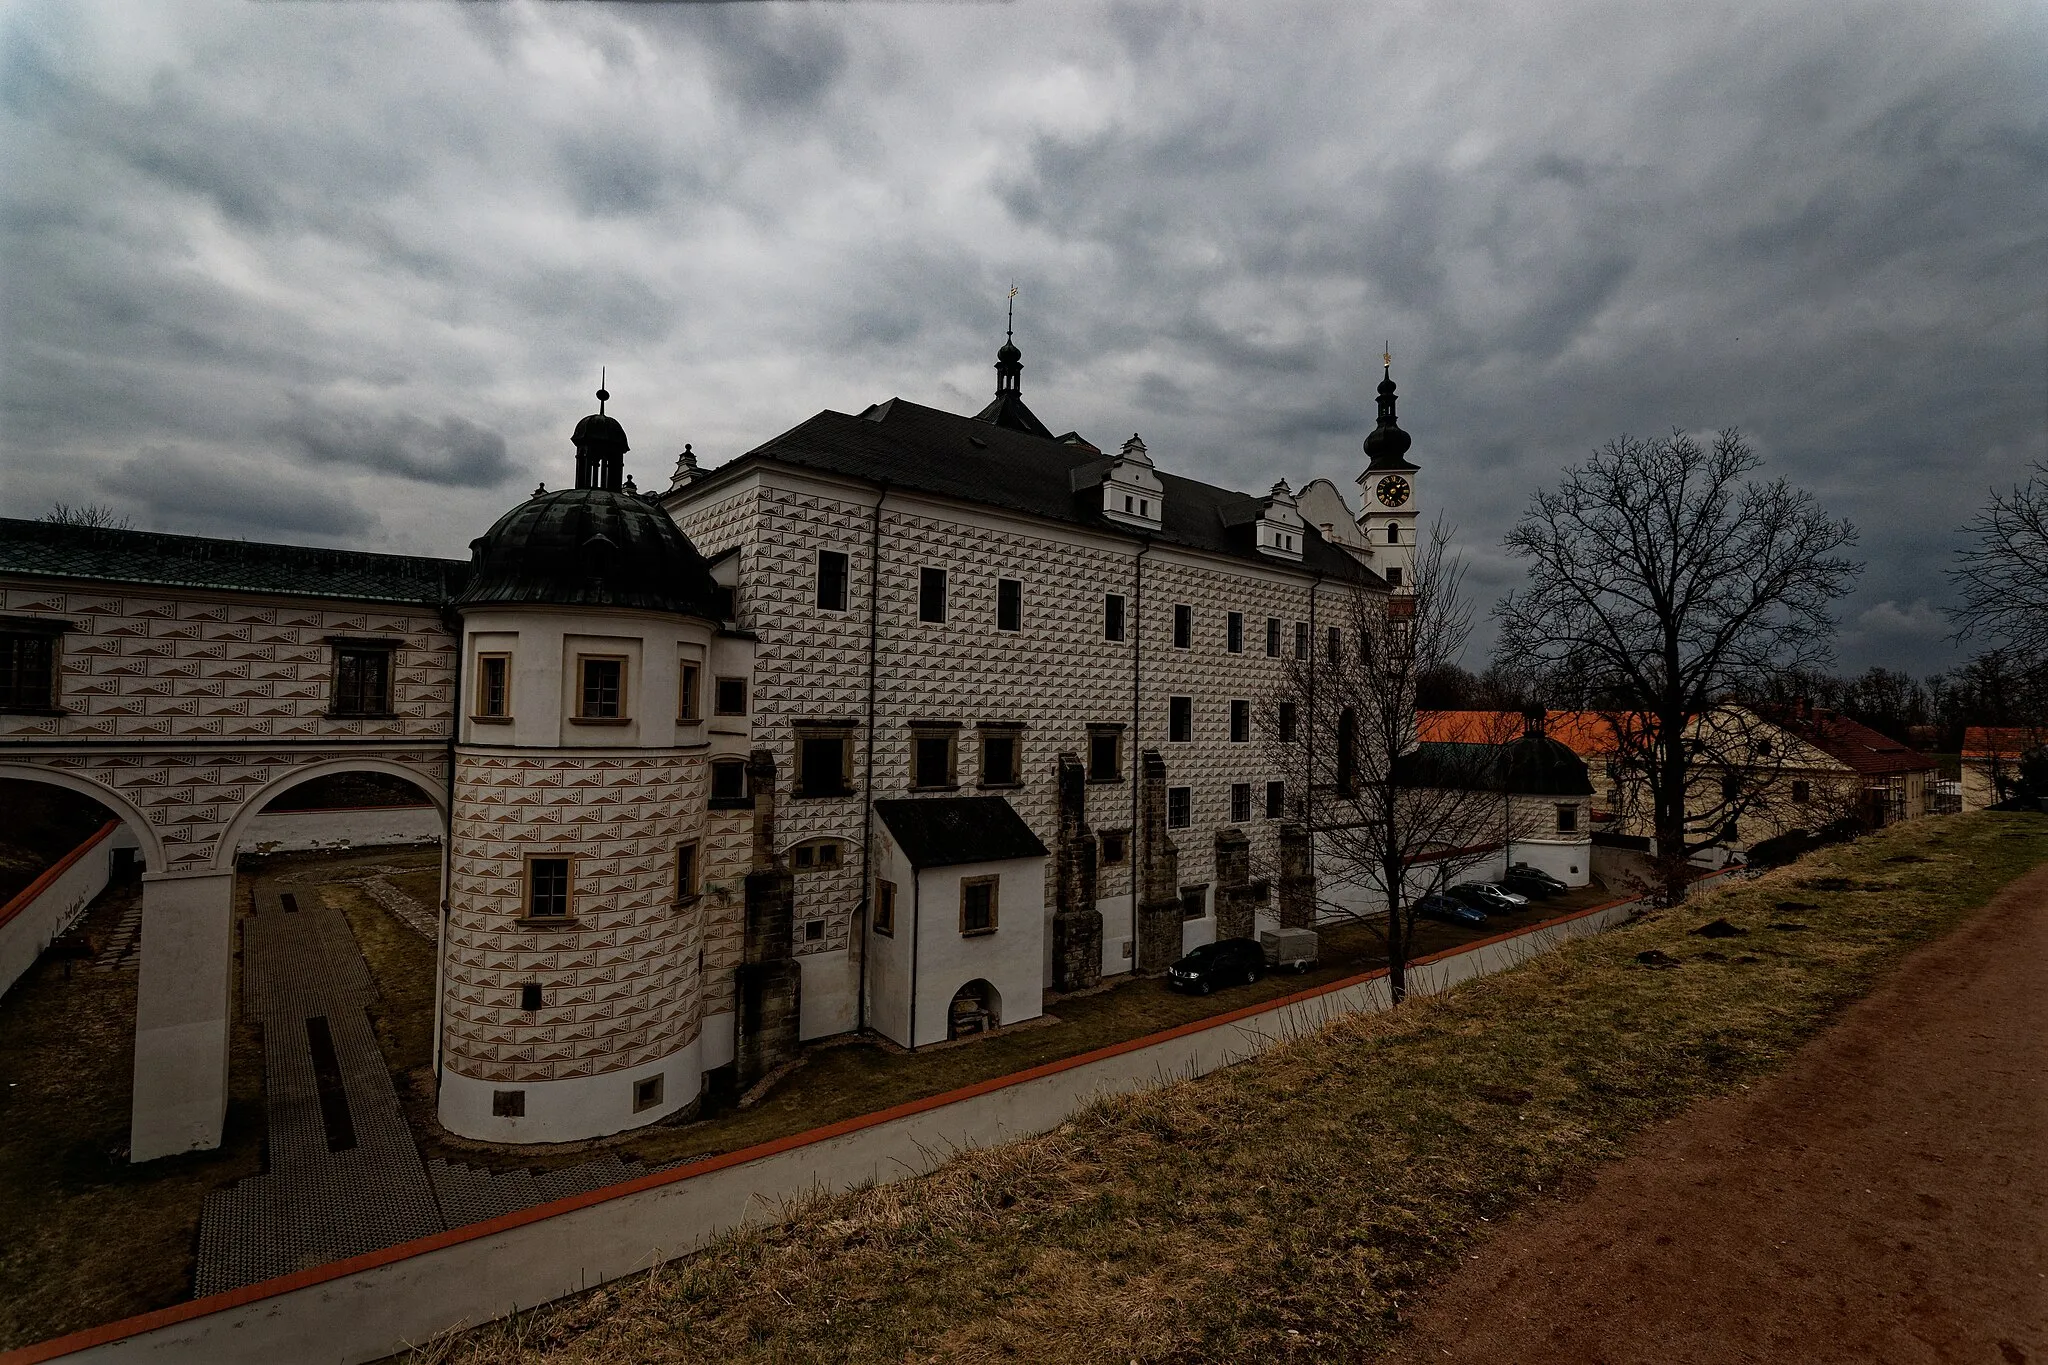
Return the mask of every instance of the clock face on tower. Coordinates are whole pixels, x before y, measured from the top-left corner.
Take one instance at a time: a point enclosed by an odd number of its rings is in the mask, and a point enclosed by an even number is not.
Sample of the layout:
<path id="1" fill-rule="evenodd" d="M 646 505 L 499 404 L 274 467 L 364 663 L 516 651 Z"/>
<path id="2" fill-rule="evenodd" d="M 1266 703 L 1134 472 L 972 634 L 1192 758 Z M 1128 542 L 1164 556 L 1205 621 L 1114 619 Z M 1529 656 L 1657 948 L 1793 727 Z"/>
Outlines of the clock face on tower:
<path id="1" fill-rule="evenodd" d="M 1397 475 L 1389 475 L 1378 482 L 1376 489 L 1377 498 L 1384 505 L 1391 508 L 1399 507 L 1406 503 L 1411 493 L 1409 482 Z"/>

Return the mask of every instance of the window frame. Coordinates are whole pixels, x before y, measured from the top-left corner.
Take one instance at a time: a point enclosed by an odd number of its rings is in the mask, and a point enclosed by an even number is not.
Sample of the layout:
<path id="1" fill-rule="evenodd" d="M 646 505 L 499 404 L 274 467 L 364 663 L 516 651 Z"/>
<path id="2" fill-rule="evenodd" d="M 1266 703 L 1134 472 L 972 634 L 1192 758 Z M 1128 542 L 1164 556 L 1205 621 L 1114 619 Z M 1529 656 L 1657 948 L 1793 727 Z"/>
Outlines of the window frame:
<path id="1" fill-rule="evenodd" d="M 1120 867 L 1128 865 L 1130 857 L 1130 839 L 1128 829 L 1100 830 L 1097 835 L 1098 849 L 1098 868 Z M 1113 840 L 1115 853 L 1110 854 Z"/>
<path id="2" fill-rule="evenodd" d="M 1123 733 L 1124 727 L 1120 724 L 1097 724 L 1088 726 L 1088 781 L 1092 783 L 1109 784 L 1120 783 L 1125 780 Z M 1112 773 L 1105 775 L 1097 771 L 1096 759 L 1097 745 L 1106 740 L 1113 745 L 1112 752 L 1115 760 Z"/>
<path id="3" fill-rule="evenodd" d="M 1103 607 L 1103 638 L 1105 642 L 1125 643 L 1128 638 L 1128 599 L 1125 594 L 1105 592 Z"/>
<path id="4" fill-rule="evenodd" d="M 1249 781 L 1230 783 L 1230 825 L 1244 825 L 1252 822 L 1252 785 Z"/>
<path id="5" fill-rule="evenodd" d="M 1342 642 L 1342 629 L 1337 626 L 1326 627 L 1325 654 L 1326 662 L 1333 666 L 1341 664 L 1343 655 Z"/>
<path id="6" fill-rule="evenodd" d="M 1311 657 L 1312 642 L 1310 636 L 1310 624 L 1304 620 L 1296 620 L 1294 624 L 1294 658 L 1306 660 Z"/>
<path id="7" fill-rule="evenodd" d="M 1181 921 L 1185 923 L 1208 918 L 1209 908 L 1208 904 L 1210 884 L 1202 883 L 1178 888 L 1178 899 Z M 1191 900 L 1194 909 L 1190 914 Z"/>
<path id="8" fill-rule="evenodd" d="M 719 718 L 744 718 L 749 714 L 750 692 L 749 679 L 742 675 L 717 675 L 713 683 L 713 716 Z M 724 692 L 729 684 L 738 688 L 740 700 L 737 709 L 727 708 Z"/>
<path id="9" fill-rule="evenodd" d="M 947 624 L 950 616 L 950 571 L 943 566 L 919 565 L 917 619 L 922 624 Z M 936 599 L 932 594 L 936 583 Z"/>
<path id="10" fill-rule="evenodd" d="M 978 746 L 977 786 L 987 789 L 1014 789 L 1023 787 L 1022 726 L 984 724 L 977 729 Z M 1007 780 L 991 780 L 989 773 L 989 745 L 995 742 L 1007 743 L 1010 747 L 1010 775 Z"/>
<path id="11" fill-rule="evenodd" d="M 707 766 L 707 809 L 714 810 L 751 809 L 754 804 L 746 760 L 737 757 L 725 756 L 710 760 Z M 737 794 L 728 796 L 717 795 L 719 774 L 734 771 L 739 774 Z"/>
<path id="12" fill-rule="evenodd" d="M 997 581 L 996 608 L 996 629 L 998 633 L 1022 634 L 1023 591 L 1024 585 L 1022 578 L 999 577 Z M 1006 606 L 1011 610 L 1012 624 L 1004 624 Z"/>
<path id="13" fill-rule="evenodd" d="M 800 724 L 792 725 L 794 767 L 790 787 L 792 798 L 810 800 L 842 798 L 854 794 L 852 775 L 854 727 L 850 724 Z M 834 781 L 829 790 L 811 790 L 811 764 L 807 750 L 812 743 L 835 742 L 839 748 Z"/>
<path id="14" fill-rule="evenodd" d="M 852 557 L 850 552 L 822 547 L 815 550 L 813 606 L 817 611 L 844 614 L 850 610 Z M 837 585 L 837 605 L 826 601 L 828 582 L 826 568 L 828 557 L 837 561 L 839 570 Z"/>
<path id="15" fill-rule="evenodd" d="M 1240 611 L 1228 611 L 1226 619 L 1226 652 L 1233 654 L 1242 654 L 1244 650 L 1244 628 L 1245 620 L 1244 613 Z"/>
<path id="16" fill-rule="evenodd" d="M 1286 816 L 1286 781 L 1282 780 L 1269 780 L 1265 783 L 1264 820 L 1269 821 L 1284 820 Z"/>
<path id="17" fill-rule="evenodd" d="M 639 1113 L 658 1108 L 665 1102 L 665 1073 L 658 1072 L 653 1075 L 636 1079 L 632 1083 L 633 1112 Z"/>
<path id="18" fill-rule="evenodd" d="M 1193 744 L 1193 697 L 1188 695 L 1169 695 L 1167 742 L 1175 744 Z"/>
<path id="19" fill-rule="evenodd" d="M 630 656 L 616 653 L 579 653 L 575 657 L 575 690 L 576 709 L 570 718 L 576 724 L 621 725 L 630 724 L 629 692 Z M 587 710 L 590 700 L 589 670 L 593 664 L 616 664 L 618 671 L 616 713 L 611 715 L 592 714 Z"/>
<path id="20" fill-rule="evenodd" d="M 701 840 L 688 840 L 677 843 L 675 853 L 675 904 L 682 906 L 695 902 L 701 894 L 701 873 L 700 856 Z"/>
<path id="21" fill-rule="evenodd" d="M 507 724 L 514 720 L 510 705 L 512 680 L 511 655 L 508 651 L 481 651 L 475 656 L 476 676 L 476 690 L 473 698 L 474 706 L 470 719 L 475 722 L 489 724 Z M 497 709 L 491 709 L 490 683 L 493 664 L 499 669 Z"/>
<path id="22" fill-rule="evenodd" d="M 1290 700 L 1283 700 L 1276 703 L 1275 716 L 1277 742 L 1283 743 L 1294 743 L 1299 741 L 1299 717 L 1296 703 Z"/>
<path id="23" fill-rule="evenodd" d="M 330 637 L 327 642 L 331 648 L 328 717 L 336 719 L 396 719 L 395 657 L 400 646 L 398 641 Z M 383 670 L 381 708 L 345 708 L 342 704 L 342 682 L 345 659 L 367 657 L 378 656 Z M 53 696 L 56 687 L 53 649 Z"/>
<path id="24" fill-rule="evenodd" d="M 1172 648 L 1179 650 L 1191 650 L 1193 646 L 1193 605 L 1188 603 L 1174 603 L 1173 607 L 1172 630 Z"/>
<path id="25" fill-rule="evenodd" d="M 1166 787 L 1166 828 L 1170 830 L 1177 829 L 1189 829 L 1193 827 L 1192 785 L 1176 785 Z M 1180 819 L 1176 820 L 1176 800 L 1178 800 Z"/>
<path id="26" fill-rule="evenodd" d="M 703 719 L 702 707 L 703 667 L 700 661 L 693 659 L 680 659 L 678 665 L 678 723 L 691 724 L 697 723 Z"/>
<path id="27" fill-rule="evenodd" d="M 874 933 L 887 937 L 894 937 L 896 884 L 885 878 L 876 878 L 874 908 L 870 918 L 870 927 Z"/>
<path id="28" fill-rule="evenodd" d="M 959 756 L 958 729 L 956 725 L 927 724 L 911 726 L 910 766 L 908 789 L 912 791 L 946 791 L 958 789 Z M 923 746 L 931 742 L 943 742 L 946 746 L 946 781 L 934 784 L 922 781 Z"/>
<path id="29" fill-rule="evenodd" d="M 1247 699 L 1231 699 L 1228 703 L 1228 742 L 1234 744 L 1248 744 L 1251 739 L 1252 728 L 1251 701 Z"/>
<path id="30" fill-rule="evenodd" d="M 1811 803 L 1811 785 L 1809 781 L 1804 779 L 1793 779 L 1790 784 L 1790 798 L 1793 804 L 1804 805 Z"/>
<path id="31" fill-rule="evenodd" d="M 1270 615 L 1266 620 L 1266 657 L 1276 659 L 1282 657 L 1282 618 Z"/>
<path id="32" fill-rule="evenodd" d="M 523 862 L 522 897 L 520 923 L 530 925 L 553 925 L 575 922 L 576 858 L 573 854 L 551 853 L 527 854 Z M 543 863 L 560 863 L 563 867 L 560 896 L 563 910 L 559 913 L 536 913 L 536 866 Z"/>
<path id="33" fill-rule="evenodd" d="M 993 874 L 976 877 L 963 877 L 960 882 L 960 933 L 962 937 L 980 937 L 992 935 L 998 931 L 1000 919 L 1000 875 Z M 983 888 L 988 892 L 986 925 L 969 927 L 969 891 Z"/>
<path id="34" fill-rule="evenodd" d="M 9 694 L 0 697 L 0 714 L 35 715 L 65 715 L 59 704 L 62 669 L 61 636 L 72 627 L 67 623 L 55 623 L 49 628 L 42 628 L 39 623 L 10 620 L 0 630 L 0 651 L 4 651 L 4 676 L 8 678 Z M 38 651 L 42 654 L 39 663 L 41 687 L 34 691 L 24 689 L 21 653 Z"/>
<path id="35" fill-rule="evenodd" d="M 1561 834 L 1576 834 L 1578 830 L 1578 807 L 1576 803 L 1556 803 L 1554 807 L 1556 826 L 1555 832 Z"/>

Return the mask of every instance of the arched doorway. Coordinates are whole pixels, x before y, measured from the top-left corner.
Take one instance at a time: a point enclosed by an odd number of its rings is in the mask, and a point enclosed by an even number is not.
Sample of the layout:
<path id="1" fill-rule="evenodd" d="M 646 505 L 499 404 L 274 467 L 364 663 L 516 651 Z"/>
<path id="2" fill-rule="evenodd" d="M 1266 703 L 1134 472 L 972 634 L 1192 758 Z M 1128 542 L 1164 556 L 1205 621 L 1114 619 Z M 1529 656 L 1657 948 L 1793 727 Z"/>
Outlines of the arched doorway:
<path id="1" fill-rule="evenodd" d="M 953 997 L 948 1009 L 948 1040 L 994 1030 L 1000 1023 L 1000 994 L 992 984 L 984 979 L 975 979 L 962 986 Z"/>

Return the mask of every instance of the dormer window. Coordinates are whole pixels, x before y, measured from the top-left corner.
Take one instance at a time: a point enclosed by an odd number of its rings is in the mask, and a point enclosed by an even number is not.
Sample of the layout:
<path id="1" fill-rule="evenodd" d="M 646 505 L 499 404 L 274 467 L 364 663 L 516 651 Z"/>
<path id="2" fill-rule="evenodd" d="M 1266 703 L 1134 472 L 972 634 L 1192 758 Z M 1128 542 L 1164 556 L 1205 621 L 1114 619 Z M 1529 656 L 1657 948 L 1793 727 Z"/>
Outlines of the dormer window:
<path id="1" fill-rule="evenodd" d="M 1141 440 L 1135 434 L 1116 455 L 1077 468 L 1072 475 L 1075 492 L 1101 487 L 1101 512 L 1108 520 L 1149 530 L 1159 530 L 1163 499 L 1163 487 Z"/>
<path id="2" fill-rule="evenodd" d="M 1246 501 L 1234 515 L 1239 518 L 1255 520 L 1255 543 L 1260 552 L 1275 557 L 1299 561 L 1302 556 L 1304 522 L 1300 515 L 1293 495 L 1286 481 L 1275 482 L 1267 498 Z"/>

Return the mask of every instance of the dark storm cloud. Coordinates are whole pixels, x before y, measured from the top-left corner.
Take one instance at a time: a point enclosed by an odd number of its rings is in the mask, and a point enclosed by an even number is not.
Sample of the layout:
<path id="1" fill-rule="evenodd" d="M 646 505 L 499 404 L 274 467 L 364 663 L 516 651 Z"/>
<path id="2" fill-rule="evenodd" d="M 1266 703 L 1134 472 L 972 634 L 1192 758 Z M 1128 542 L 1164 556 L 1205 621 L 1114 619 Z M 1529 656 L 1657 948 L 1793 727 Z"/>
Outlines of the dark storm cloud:
<path id="1" fill-rule="evenodd" d="M 219 534 L 308 534 L 318 537 L 361 535 L 375 524 L 367 512 L 315 480 L 278 470 L 228 466 L 195 452 L 168 447 L 146 448 L 104 481 L 104 486 L 118 497 L 135 500 L 145 511 L 140 523 L 151 528 Z"/>
<path id="2" fill-rule="evenodd" d="M 1844 662 L 1939 666 L 1952 528 L 2048 443 L 2048 263 L 2047 17 L 2024 4 L 1649 10 L 1585 0 L 1557 6 L 1382 7 L 1192 5 L 893 7 L 123 7 L 27 0 L 0 18 L 0 511 L 104 497 L 165 525 L 456 554 L 526 478 L 565 478 L 568 433 L 606 364 L 641 483 L 657 482 L 685 439 L 714 464 L 827 407 L 850 411 L 892 394 L 972 412 L 987 400 L 1012 277 L 1028 399 L 1048 424 L 1108 442 L 1140 429 L 1164 468 L 1245 488 L 1324 476 L 1353 493 L 1382 345 L 1391 341 L 1423 497 L 1457 523 L 1481 605 L 1517 576 L 1498 543 L 1535 490 L 1611 436 L 1741 426 L 1769 465 L 1863 528 L 1869 572 L 1842 609 Z"/>

